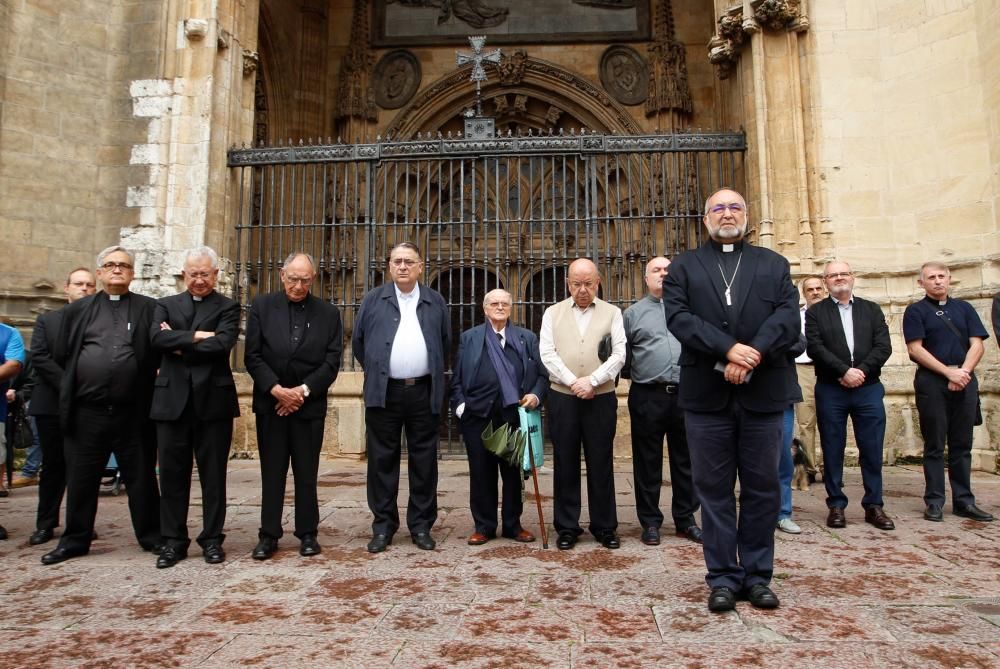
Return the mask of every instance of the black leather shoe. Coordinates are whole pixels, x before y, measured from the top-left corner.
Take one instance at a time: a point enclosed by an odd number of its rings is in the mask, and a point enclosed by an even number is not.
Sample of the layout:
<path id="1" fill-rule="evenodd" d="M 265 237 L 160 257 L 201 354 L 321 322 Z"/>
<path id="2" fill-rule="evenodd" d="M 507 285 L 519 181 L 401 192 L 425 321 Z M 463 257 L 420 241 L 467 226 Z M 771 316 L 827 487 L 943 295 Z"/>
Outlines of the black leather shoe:
<path id="1" fill-rule="evenodd" d="M 616 549 L 620 548 L 620 540 L 615 532 L 610 530 L 601 533 L 597 538 L 601 545 L 609 549 Z"/>
<path id="2" fill-rule="evenodd" d="M 682 530 L 677 530 L 677 536 L 686 538 L 695 543 L 702 544 L 703 542 L 703 531 L 696 525 L 692 525 Z"/>
<path id="3" fill-rule="evenodd" d="M 42 565 L 52 565 L 60 563 L 70 559 L 84 555 L 85 552 L 74 551 L 63 548 L 57 548 L 52 551 L 42 556 L 41 561 Z"/>
<path id="4" fill-rule="evenodd" d="M 379 533 L 380 534 L 375 534 L 367 545 L 368 552 L 373 553 L 379 553 L 385 551 L 388 545 L 392 544 L 392 538 L 390 535 Z"/>
<path id="5" fill-rule="evenodd" d="M 766 585 L 760 583 L 752 585 L 746 592 L 746 598 L 755 608 L 768 609 L 773 609 L 779 607 L 779 600 L 772 590 Z"/>
<path id="6" fill-rule="evenodd" d="M 152 546 L 145 545 L 141 546 L 143 551 L 150 552 L 155 555 L 160 555 L 166 547 L 164 543 L 157 543 Z"/>
<path id="7" fill-rule="evenodd" d="M 186 553 L 176 548 L 167 546 L 163 549 L 158 556 L 156 562 L 156 567 L 159 569 L 174 567 L 179 561 L 186 559 Z"/>
<path id="8" fill-rule="evenodd" d="M 994 520 L 994 516 L 978 508 L 975 504 L 973 504 L 962 507 L 954 507 L 954 514 L 958 516 L 968 518 L 982 522 L 989 522 Z"/>
<path id="9" fill-rule="evenodd" d="M 209 564 L 219 564 L 225 562 L 226 554 L 223 548 L 220 544 L 208 544 L 203 549 L 203 557 L 205 562 Z"/>
<path id="10" fill-rule="evenodd" d="M 659 528 L 651 526 L 643 529 L 640 541 L 644 544 L 650 546 L 656 546 L 660 544 L 660 537 Z"/>
<path id="11" fill-rule="evenodd" d="M 882 507 L 877 506 L 873 506 L 865 509 L 865 522 L 870 524 L 881 530 L 895 530 L 894 523 L 884 511 Z"/>
<path id="12" fill-rule="evenodd" d="M 560 550 L 571 550 L 577 542 L 577 534 L 570 532 L 561 532 L 558 536 L 556 543 L 557 548 Z"/>
<path id="13" fill-rule="evenodd" d="M 252 552 L 252 558 L 256 560 L 266 560 L 272 557 L 277 550 L 278 545 L 278 541 L 271 537 L 261 537 Z"/>
<path id="14" fill-rule="evenodd" d="M 52 529 L 39 529 L 30 535 L 28 542 L 31 545 L 39 545 L 47 542 L 54 538 L 54 533 Z"/>
<path id="15" fill-rule="evenodd" d="M 938 522 L 943 522 L 943 515 L 941 507 L 935 504 L 931 504 L 926 507 L 924 514 L 924 519 L 929 521 Z"/>
<path id="16" fill-rule="evenodd" d="M 708 609 L 713 612 L 723 612 L 735 609 L 735 593 L 730 588 L 723 586 L 712 587 L 708 600 Z"/>
<path id="17" fill-rule="evenodd" d="M 833 507 L 829 509 L 828 517 L 826 523 L 829 528 L 845 528 L 847 523 L 843 508 L 837 507 Z"/>
<path id="18" fill-rule="evenodd" d="M 308 557 L 317 555 L 321 553 L 321 547 L 317 540 L 315 535 L 310 534 L 302 537 L 301 544 L 299 552 L 301 556 Z"/>
<path id="19" fill-rule="evenodd" d="M 423 550 L 433 550 L 437 544 L 429 532 L 419 532 L 412 535 L 411 538 L 414 544 L 419 548 Z"/>

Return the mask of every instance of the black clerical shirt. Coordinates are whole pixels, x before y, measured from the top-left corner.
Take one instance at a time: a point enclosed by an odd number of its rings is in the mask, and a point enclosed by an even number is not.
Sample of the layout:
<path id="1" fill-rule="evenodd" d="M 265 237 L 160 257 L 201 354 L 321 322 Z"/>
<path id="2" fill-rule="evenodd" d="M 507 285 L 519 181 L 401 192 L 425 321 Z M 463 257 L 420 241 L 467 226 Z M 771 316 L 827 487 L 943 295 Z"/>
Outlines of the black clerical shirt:
<path id="1" fill-rule="evenodd" d="M 134 403 L 138 367 L 132 343 L 134 332 L 130 318 L 130 302 L 128 294 L 122 295 L 119 300 L 113 300 L 111 295 L 102 292 L 98 297 L 97 309 L 93 319 L 87 324 L 84 333 L 76 371 L 76 396 L 83 402 L 101 404 L 126 405 Z"/>

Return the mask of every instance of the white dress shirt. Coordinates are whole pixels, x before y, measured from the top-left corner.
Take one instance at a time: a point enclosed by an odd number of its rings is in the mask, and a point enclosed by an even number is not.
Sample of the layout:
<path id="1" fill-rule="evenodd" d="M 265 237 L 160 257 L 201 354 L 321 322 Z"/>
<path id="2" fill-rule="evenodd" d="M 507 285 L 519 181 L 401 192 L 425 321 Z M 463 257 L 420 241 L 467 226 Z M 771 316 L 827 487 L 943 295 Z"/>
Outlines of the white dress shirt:
<path id="1" fill-rule="evenodd" d="M 400 323 L 392 343 L 389 365 L 389 377 L 397 379 L 415 378 L 428 375 L 430 371 L 427 348 L 417 315 L 417 308 L 420 296 L 418 284 L 409 294 L 403 293 L 395 286 L 396 295 L 400 311 Z"/>

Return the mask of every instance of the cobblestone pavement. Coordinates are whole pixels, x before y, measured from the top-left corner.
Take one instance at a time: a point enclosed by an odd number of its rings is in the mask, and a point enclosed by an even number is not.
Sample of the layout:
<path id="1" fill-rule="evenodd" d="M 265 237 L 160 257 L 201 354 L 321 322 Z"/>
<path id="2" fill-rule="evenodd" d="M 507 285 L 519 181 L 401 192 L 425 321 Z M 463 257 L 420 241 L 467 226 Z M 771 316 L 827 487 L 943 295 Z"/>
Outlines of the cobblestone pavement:
<path id="1" fill-rule="evenodd" d="M 228 557 L 224 565 L 205 565 L 197 551 L 173 569 L 156 570 L 153 556 L 140 550 L 131 535 L 125 497 L 102 496 L 97 521 L 99 536 L 89 555 L 47 568 L 38 561 L 54 544 L 28 546 L 34 516 L 35 488 L 19 489 L 0 501 L 0 519 L 12 536 L 0 544 L 3 603 L 0 667 L 306 667 L 526 667 L 811 667 L 861 669 L 869 667 L 1000 668 L 1000 523 L 978 523 L 946 514 L 942 524 L 922 520 L 922 477 L 919 467 L 886 468 L 886 509 L 898 529 L 885 533 L 863 523 L 859 470 L 847 471 L 848 527 L 837 532 L 826 528 L 823 486 L 795 494 L 795 518 L 804 530 L 800 536 L 778 533 L 775 588 L 783 603 L 776 611 L 759 611 L 742 602 L 729 614 L 708 613 L 701 547 L 675 536 L 668 524 L 659 548 L 640 544 L 628 464 L 620 465 L 616 480 L 622 549 L 604 550 L 587 535 L 571 552 L 524 544 L 500 538 L 477 548 L 465 545 L 471 528 L 464 461 L 442 461 L 435 551 L 419 551 L 401 530 L 385 554 L 366 553 L 370 519 L 365 500 L 365 463 L 332 460 L 321 463 L 321 556 L 301 558 L 290 530 L 273 560 L 252 561 L 259 509 L 259 476 L 256 462 L 232 461 L 229 476 Z M 977 473 L 972 481 L 982 507 L 1000 516 L 1000 477 Z M 528 496 L 524 525 L 539 534 L 533 496 Z M 551 514 L 551 474 L 541 473 L 545 512 Z M 662 502 L 668 510 L 670 489 L 666 484 Z"/>

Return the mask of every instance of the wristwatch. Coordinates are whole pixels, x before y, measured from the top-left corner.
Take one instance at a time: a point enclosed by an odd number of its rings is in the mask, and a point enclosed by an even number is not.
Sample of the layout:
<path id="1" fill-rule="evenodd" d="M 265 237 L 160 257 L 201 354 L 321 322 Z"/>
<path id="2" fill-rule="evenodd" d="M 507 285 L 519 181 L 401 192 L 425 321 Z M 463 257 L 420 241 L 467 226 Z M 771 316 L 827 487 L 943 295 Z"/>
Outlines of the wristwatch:
<path id="1" fill-rule="evenodd" d="M 310 396 L 310 391 L 309 387 L 305 384 L 302 384 L 303 394 L 304 397 L 307 398 Z"/>

